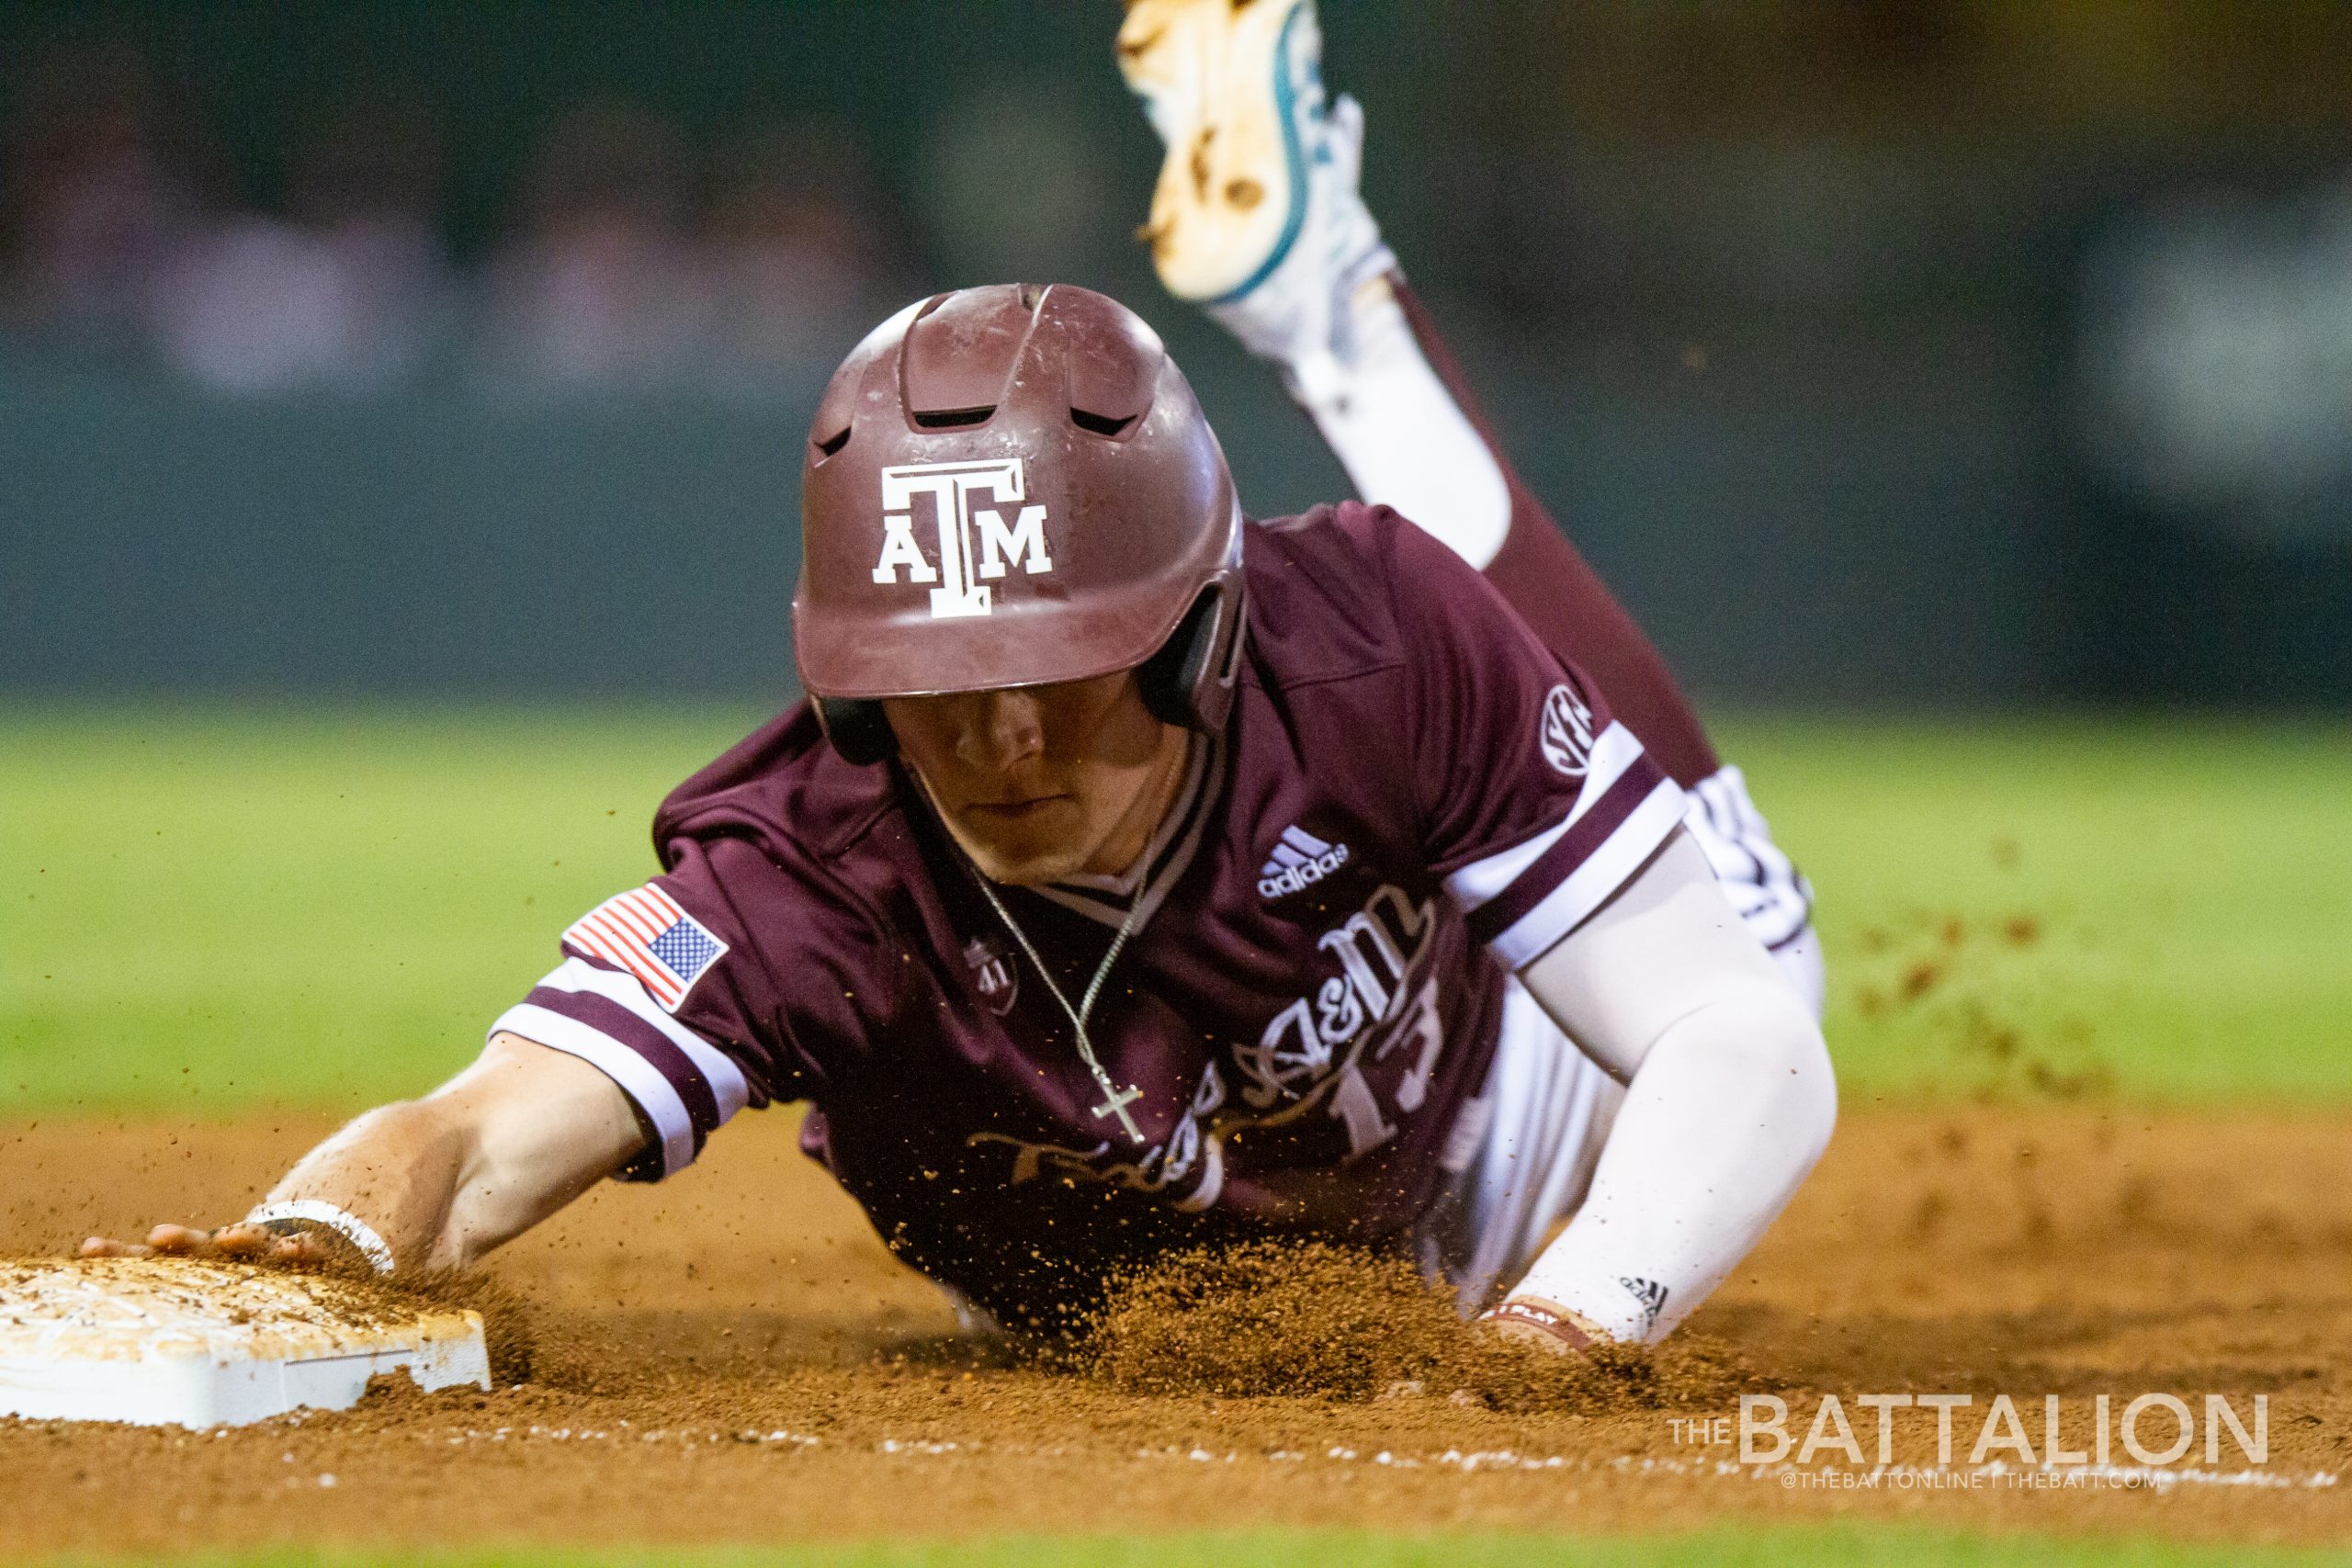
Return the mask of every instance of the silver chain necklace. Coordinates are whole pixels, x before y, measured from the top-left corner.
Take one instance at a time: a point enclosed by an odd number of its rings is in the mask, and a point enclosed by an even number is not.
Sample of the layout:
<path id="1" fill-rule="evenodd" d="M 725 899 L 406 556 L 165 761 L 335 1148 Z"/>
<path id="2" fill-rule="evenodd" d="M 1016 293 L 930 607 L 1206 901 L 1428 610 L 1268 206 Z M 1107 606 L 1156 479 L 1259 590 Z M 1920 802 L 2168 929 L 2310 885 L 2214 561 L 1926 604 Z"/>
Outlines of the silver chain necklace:
<path id="1" fill-rule="evenodd" d="M 1104 1102 L 1092 1108 L 1094 1118 L 1115 1115 L 1127 1135 L 1138 1145 L 1146 1141 L 1126 1107 L 1142 1096 L 1133 1085 L 1121 1091 L 1098 1059 L 1087 1030 L 1087 1020 L 1114 963 L 1134 931 L 1145 905 L 1144 894 L 1148 890 L 1148 876 L 1137 893 L 1077 1007 L 1073 1008 L 1025 934 L 997 895 L 985 874 L 974 867 L 974 881 L 1070 1020 L 1079 1053 L 1105 1095 Z"/>
<path id="2" fill-rule="evenodd" d="M 1156 853 L 1157 840 L 1146 847 L 1147 866 L 1119 928 L 1076 1008 L 1070 1003 L 1023 931 L 999 897 L 988 875 L 966 855 L 962 857 L 985 899 L 1011 934 L 1071 1022 L 1078 1052 L 1105 1097 L 1103 1102 L 1091 1109 L 1095 1119 L 1114 1115 L 1127 1136 L 1139 1146 L 1147 1140 L 1126 1107 L 1143 1096 L 1132 1083 L 1121 1090 L 1102 1065 L 1091 1042 L 1086 1023 L 1114 963 L 1143 918 L 1153 882 L 1148 861 Z M 1189 743 L 1176 763 L 1180 769 L 1188 766 L 1193 753 Z M 929 785 L 915 770 L 909 769 L 928 799 Z"/>

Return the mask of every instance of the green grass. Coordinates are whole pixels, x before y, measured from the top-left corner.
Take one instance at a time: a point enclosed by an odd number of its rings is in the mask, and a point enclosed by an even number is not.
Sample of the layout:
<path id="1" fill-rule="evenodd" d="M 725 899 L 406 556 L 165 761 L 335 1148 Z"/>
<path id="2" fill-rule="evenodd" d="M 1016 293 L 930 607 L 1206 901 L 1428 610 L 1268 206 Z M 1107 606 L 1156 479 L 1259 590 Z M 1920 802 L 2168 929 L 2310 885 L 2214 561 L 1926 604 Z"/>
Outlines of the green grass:
<path id="1" fill-rule="evenodd" d="M 2352 728 L 2143 721 L 2097 724 L 2041 719 L 1942 725 L 1817 724 L 1730 728 L 1723 746 L 1747 770 L 1758 802 L 1814 880 L 1831 977 L 1827 1031 L 1849 1093 L 2002 1090 L 2030 1095 L 2065 1090 L 2070 1077 L 2141 1099 L 2352 1100 Z"/>
<path id="2" fill-rule="evenodd" d="M 433 715 L 379 711 L 0 711 L 0 1114 L 129 1108 L 218 1111 L 261 1101 L 342 1109 L 422 1089 L 471 1055 L 484 1025 L 554 962 L 554 937 L 579 911 L 652 869 L 646 822 L 662 791 L 735 737 L 756 715 L 590 712 Z M 1929 726 L 1856 721 L 1736 725 L 1724 738 L 1778 830 L 1816 882 L 1832 978 L 1829 1031 L 1849 1094 L 2115 1092 L 2149 1100 L 2352 1098 L 2352 729 L 2030 720 Z"/>
<path id="3" fill-rule="evenodd" d="M 474 1568 L 1284 1568 L 1306 1562 L 1360 1568 L 1807 1568 L 1814 1564 L 1945 1564 L 1966 1568 L 2276 1568 L 2346 1562 L 2345 1552 L 2234 1544 L 2202 1546 L 2153 1540 L 2064 1540 L 2037 1537 L 1971 1537 L 1903 1526 L 1757 1527 L 1645 1539 L 1570 1539 L 1519 1536 L 1403 1537 L 1312 1532 L 1044 1540 L 1017 1538 L 762 1549 L 573 1550 L 529 1547 L 410 1554 L 285 1551 L 166 1559 L 184 1564 L 252 1564 L 258 1568 L 378 1568 L 419 1562 Z M 52 1559 L 112 1564 L 126 1559 Z"/>
<path id="4" fill-rule="evenodd" d="M 663 792 L 739 735 L 757 716 L 705 714 L 683 721 L 623 712 L 440 715 L 383 712 L 244 713 L 15 714 L 0 721 L 0 1109 L 227 1108 L 256 1101 L 347 1108 L 422 1090 L 471 1056 L 486 1024 L 557 962 L 556 938 L 571 919 L 605 896 L 652 874 L 650 815 Z"/>

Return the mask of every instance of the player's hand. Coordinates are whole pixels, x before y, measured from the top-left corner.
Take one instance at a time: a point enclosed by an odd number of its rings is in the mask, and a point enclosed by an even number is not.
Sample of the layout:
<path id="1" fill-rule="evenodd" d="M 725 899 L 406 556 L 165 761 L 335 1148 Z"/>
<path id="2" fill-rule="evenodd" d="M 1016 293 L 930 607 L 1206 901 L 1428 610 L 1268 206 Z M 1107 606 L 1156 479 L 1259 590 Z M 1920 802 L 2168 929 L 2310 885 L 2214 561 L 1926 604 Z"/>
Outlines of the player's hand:
<path id="1" fill-rule="evenodd" d="M 1543 1298 L 1514 1295 L 1479 1316 L 1480 1325 L 1499 1339 L 1553 1355 L 1580 1354 L 1607 1337 L 1599 1326 L 1570 1309 Z"/>
<path id="2" fill-rule="evenodd" d="M 168 1224 L 154 1226 L 143 1244 L 127 1243 L 102 1236 L 90 1236 L 78 1248 L 82 1258 L 138 1258 L 163 1256 L 205 1259 L 300 1265 L 324 1264 L 334 1258 L 327 1240 L 307 1230 L 281 1234 L 255 1224 L 237 1224 L 212 1231 Z"/>

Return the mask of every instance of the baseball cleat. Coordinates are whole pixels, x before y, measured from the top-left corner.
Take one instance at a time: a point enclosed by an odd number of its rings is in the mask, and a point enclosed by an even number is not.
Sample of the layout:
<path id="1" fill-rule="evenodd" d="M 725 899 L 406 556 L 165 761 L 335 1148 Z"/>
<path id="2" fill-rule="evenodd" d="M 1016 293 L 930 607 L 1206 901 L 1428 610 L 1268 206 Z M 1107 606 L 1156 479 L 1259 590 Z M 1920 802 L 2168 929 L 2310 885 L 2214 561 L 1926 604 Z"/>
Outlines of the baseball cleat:
<path id="1" fill-rule="evenodd" d="M 1326 353 L 1351 358 L 1349 300 L 1358 288 L 1379 283 L 1396 265 L 1358 191 L 1363 112 L 1351 98 L 1327 99 L 1320 75 L 1320 32 L 1312 0 L 1130 0 L 1116 46 L 1122 70 L 1168 150 L 1143 236 L 1164 285 L 1178 298 L 1204 306 L 1255 353 L 1288 365 Z"/>

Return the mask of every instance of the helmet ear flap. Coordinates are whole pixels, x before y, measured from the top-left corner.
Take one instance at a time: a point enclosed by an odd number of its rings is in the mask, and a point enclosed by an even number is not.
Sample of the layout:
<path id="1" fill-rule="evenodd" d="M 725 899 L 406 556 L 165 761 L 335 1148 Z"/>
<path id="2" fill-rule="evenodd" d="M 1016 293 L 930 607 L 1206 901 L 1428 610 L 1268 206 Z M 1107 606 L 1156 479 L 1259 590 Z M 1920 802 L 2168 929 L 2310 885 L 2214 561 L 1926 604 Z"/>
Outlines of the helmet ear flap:
<path id="1" fill-rule="evenodd" d="M 896 734 L 890 728 L 881 702 L 875 700 L 817 697 L 812 700 L 820 727 L 835 750 L 852 764 L 871 765 L 889 760 L 898 750 Z"/>
<path id="2" fill-rule="evenodd" d="M 1221 730 L 1229 712 L 1239 660 L 1243 602 L 1238 574 L 1225 574 L 1204 590 L 1170 638 L 1136 671 L 1139 694 L 1148 709 L 1163 723 L 1203 731 Z"/>

